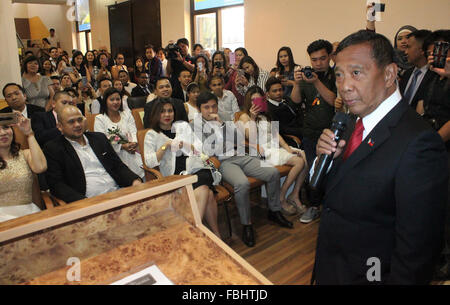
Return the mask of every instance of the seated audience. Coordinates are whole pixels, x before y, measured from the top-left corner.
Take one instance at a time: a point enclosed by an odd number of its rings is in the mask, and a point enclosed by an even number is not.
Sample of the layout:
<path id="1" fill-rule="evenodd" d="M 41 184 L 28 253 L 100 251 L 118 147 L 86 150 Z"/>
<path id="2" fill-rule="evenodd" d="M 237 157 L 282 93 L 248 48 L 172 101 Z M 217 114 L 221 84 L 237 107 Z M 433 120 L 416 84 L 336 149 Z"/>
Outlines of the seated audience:
<path id="1" fill-rule="evenodd" d="M 183 101 L 171 97 L 172 93 L 172 88 L 170 82 L 168 78 L 162 77 L 157 81 L 156 86 L 155 93 L 157 98 L 150 102 L 147 102 L 144 108 L 145 113 L 143 120 L 144 124 L 144 128 L 150 128 L 150 118 L 153 106 L 155 102 L 162 99 L 166 100 L 167 98 L 172 103 L 175 109 L 176 117 L 176 121 L 188 121 L 188 117 L 186 111 Z"/>
<path id="2" fill-rule="evenodd" d="M 268 72 L 260 69 L 254 60 L 250 56 L 246 56 L 240 61 L 239 65 L 239 69 L 244 71 L 244 75 L 238 75 L 236 78 L 236 85 L 237 89 L 241 95 L 245 96 L 246 93 L 249 87 L 256 85 L 262 88 L 265 88 L 265 84 L 270 76 Z"/>
<path id="3" fill-rule="evenodd" d="M 137 77 L 137 86 L 132 90 L 131 95 L 133 97 L 147 96 L 151 94 L 152 90 L 151 86 L 149 83 L 149 77 L 147 73 L 145 72 L 138 72 L 140 73 L 136 75 Z"/>
<path id="4" fill-rule="evenodd" d="M 67 88 L 71 88 L 73 85 L 72 79 L 69 73 L 63 73 L 60 78 L 60 90 L 63 90 Z"/>
<path id="5" fill-rule="evenodd" d="M 254 103 L 255 99 L 260 99 L 260 102 L 267 103 L 264 98 L 264 93 L 262 89 L 256 86 L 249 88 L 245 98 L 243 113 L 238 120 L 245 126 L 245 136 L 249 143 L 259 145 L 260 153 L 269 164 L 273 166 L 288 165 L 292 167 L 281 188 L 280 193 L 280 199 L 283 212 L 287 215 L 294 215 L 298 213 L 302 213 L 307 209 L 302 204 L 300 200 L 300 190 L 305 179 L 308 169 L 306 162 L 306 156 L 302 150 L 289 146 L 277 132 L 276 136 L 278 139 L 273 139 L 272 126 L 270 114 L 267 111 L 267 104 L 264 110 L 260 105 Z M 295 185 L 293 190 L 288 197 L 286 197 L 288 190 L 295 181 Z"/>
<path id="6" fill-rule="evenodd" d="M 85 114 L 85 105 L 80 98 L 80 96 L 79 91 L 72 87 L 70 88 L 65 88 L 63 91 L 68 93 L 72 99 L 72 103 L 76 105 L 79 108 L 83 115 Z"/>
<path id="7" fill-rule="evenodd" d="M 45 112 L 38 112 L 33 115 L 31 120 L 32 128 L 35 134 L 36 139 L 41 147 L 43 147 L 45 143 L 56 138 L 61 134 L 57 126 L 57 113 L 61 111 L 66 105 L 71 105 L 76 107 L 76 105 L 69 93 L 64 91 L 61 91 L 56 93 L 54 98 L 52 102 L 52 110 Z"/>
<path id="8" fill-rule="evenodd" d="M 193 155 L 192 143 L 187 142 L 192 138 L 191 128 L 188 123 L 183 121 L 174 123 L 176 110 L 169 100 L 158 100 L 154 106 L 149 121 L 151 130 L 145 135 L 145 162 L 148 167 L 153 168 L 158 166 L 163 176 L 178 175 L 185 173 L 194 174 L 198 176 L 198 181 L 193 185 L 194 193 L 199 209 L 201 217 L 206 219 L 213 233 L 220 237 L 217 219 L 218 214 L 217 203 L 214 197 L 215 189 L 213 184 L 214 180 L 210 169 L 202 168 L 191 168 L 190 164 L 196 164 L 189 160 L 196 157 L 191 155 Z"/>
<path id="9" fill-rule="evenodd" d="M 79 104 L 77 105 L 83 104 L 84 106 L 84 110 L 80 109 L 82 113 L 86 114 L 90 114 L 91 106 L 93 102 L 96 98 L 95 90 L 94 89 L 90 83 L 83 84 L 82 80 L 80 80 L 75 84 L 74 88 L 75 87 L 78 93 L 79 99 Z"/>
<path id="10" fill-rule="evenodd" d="M 215 94 L 218 99 L 218 112 L 219 116 L 222 121 L 234 121 L 235 112 L 236 113 L 240 111 L 236 98 L 232 92 L 228 90 L 224 89 L 224 79 L 220 76 L 213 76 L 210 80 L 209 87 L 213 94 Z"/>
<path id="11" fill-rule="evenodd" d="M 112 76 L 110 70 L 109 63 L 109 59 L 107 54 L 105 53 L 100 53 L 98 56 L 98 61 L 99 73 L 98 73 L 96 81 L 99 82 L 101 79 L 106 78 L 112 79 Z"/>
<path id="12" fill-rule="evenodd" d="M 178 78 L 179 82 L 179 86 L 178 86 L 173 90 L 172 97 L 184 101 L 182 102 L 187 102 L 188 98 L 187 93 L 187 86 L 192 82 L 192 78 L 191 73 L 189 70 L 185 69 L 183 71 L 182 69 Z"/>
<path id="13" fill-rule="evenodd" d="M 48 165 L 47 178 L 51 193 L 58 198 L 68 203 L 92 197 L 114 191 L 122 187 L 141 184 L 140 178 L 129 169 L 119 158 L 104 134 L 95 132 L 86 132 L 86 126 L 85 119 L 78 108 L 71 106 L 67 106 L 58 113 L 58 125 L 61 135 L 45 145 L 44 150 Z"/>
<path id="14" fill-rule="evenodd" d="M 22 114 L 26 118 L 31 118 L 34 113 L 39 112 L 43 112 L 44 110 L 43 108 L 30 104 L 25 103 L 27 98 L 25 91 L 21 85 L 13 83 L 7 83 L 3 88 L 2 93 L 8 105 L 9 106 L 0 110 L 0 113 L 18 112 Z"/>
<path id="15" fill-rule="evenodd" d="M 99 67 L 97 65 L 97 61 L 95 55 L 93 51 L 87 51 L 84 57 L 84 61 L 86 66 L 87 72 L 90 76 L 91 81 L 90 82 L 93 87 L 96 81 L 94 73 L 95 67 Z"/>
<path id="16" fill-rule="evenodd" d="M 49 59 L 45 59 L 43 60 L 42 60 L 40 72 L 39 72 L 41 76 L 45 76 L 49 78 L 52 76 L 56 74 L 55 70 Z"/>
<path id="17" fill-rule="evenodd" d="M 58 49 L 56 47 L 52 47 L 49 49 L 50 59 L 51 63 L 54 69 L 56 70 L 58 66 L 57 63 L 58 63 L 58 59 L 60 55 L 58 53 Z"/>
<path id="18" fill-rule="evenodd" d="M 92 102 L 91 107 L 91 114 L 96 114 L 100 113 L 100 107 L 101 101 L 103 97 L 104 93 L 107 89 L 112 87 L 112 81 L 108 78 L 103 78 L 105 79 L 101 79 L 98 83 L 99 87 L 98 91 L 98 95 L 97 99 Z"/>
<path id="19" fill-rule="evenodd" d="M 74 83 L 78 80 L 84 78 L 82 77 L 86 77 L 87 81 L 91 83 L 91 76 L 86 66 L 82 52 L 78 51 L 76 51 L 73 55 L 71 64 L 73 68 L 73 72 L 69 74 L 71 78 L 73 83 Z"/>
<path id="20" fill-rule="evenodd" d="M 132 82 L 133 82 L 137 83 L 137 79 L 138 75 L 140 75 L 141 72 L 145 72 L 144 61 L 142 57 L 139 56 L 136 58 L 135 65 L 132 72 L 130 70 L 129 77 Z"/>
<path id="21" fill-rule="evenodd" d="M 29 119 L 18 113 L 18 123 L 13 125 L 5 125 L 0 123 L 0 218 L 0 222 L 35 213 L 40 211 L 40 202 L 34 202 L 32 197 L 33 189 L 34 174 L 39 174 L 45 172 L 47 165 L 46 159 L 34 136 Z M 20 145 L 15 142 L 13 126 L 15 126 L 26 136 L 29 149 L 21 150 Z"/>
<path id="22" fill-rule="evenodd" d="M 236 135 L 238 132 L 233 122 L 222 123 L 218 114 L 218 100 L 216 96 L 209 92 L 202 92 L 197 100 L 198 109 L 200 109 L 202 120 L 195 120 L 192 124 L 194 130 L 202 130 L 203 135 L 195 147 L 210 157 L 216 156 L 221 161 L 220 170 L 224 181 L 232 185 L 234 189 L 234 197 L 239 214 L 241 224 L 243 225 L 243 241 L 247 246 L 252 247 L 255 245 L 255 241 L 250 212 L 250 202 L 249 191 L 250 185 L 247 176 L 249 176 L 266 181 L 269 209 L 268 216 L 269 220 L 273 221 L 282 227 L 293 228 L 293 224 L 284 217 L 281 212 L 280 193 L 280 173 L 276 168 L 261 166 L 261 160 L 255 157 L 242 155 L 234 148 L 236 144 Z M 201 123 L 200 129 L 197 124 Z"/>
<path id="23" fill-rule="evenodd" d="M 136 125 L 133 117 L 130 111 L 123 108 L 121 92 L 115 88 L 109 88 L 105 93 L 101 103 L 100 115 L 95 116 L 94 131 L 104 133 L 119 157 L 129 169 L 142 178 L 144 177 L 144 172 L 142 166 L 142 161 L 140 153 L 138 152 L 137 133 Z"/>
<path id="24" fill-rule="evenodd" d="M 119 75 L 118 79 L 122 82 L 123 88 L 125 89 L 129 96 L 131 96 L 132 90 L 138 85 L 134 83 L 129 81 L 129 75 L 127 71 L 123 70 L 121 70 L 120 72 L 119 70 Z"/>
<path id="25" fill-rule="evenodd" d="M 55 93 L 59 91 L 61 91 L 60 76 L 55 74 L 55 75 L 50 77 L 50 79 L 52 83 L 52 88 L 54 92 Z"/>
<path id="26" fill-rule="evenodd" d="M 117 79 L 116 78 L 113 82 L 113 88 L 117 89 L 119 91 L 122 98 L 122 104 L 123 110 L 130 110 L 128 104 L 127 100 L 130 95 L 124 88 L 121 80 Z"/>
<path id="27" fill-rule="evenodd" d="M 52 87 L 52 83 L 48 77 L 39 75 L 39 62 L 37 58 L 33 56 L 25 58 L 23 65 L 22 85 L 25 90 L 27 98 L 29 103 L 46 109 L 47 104 L 53 98 L 54 92 Z"/>
<path id="28" fill-rule="evenodd" d="M 187 86 L 187 90 L 188 100 L 185 104 L 186 112 L 187 113 L 189 122 L 192 122 L 199 112 L 198 108 L 197 107 L 197 99 L 200 93 L 200 90 L 198 84 L 194 82 L 192 82 Z"/>

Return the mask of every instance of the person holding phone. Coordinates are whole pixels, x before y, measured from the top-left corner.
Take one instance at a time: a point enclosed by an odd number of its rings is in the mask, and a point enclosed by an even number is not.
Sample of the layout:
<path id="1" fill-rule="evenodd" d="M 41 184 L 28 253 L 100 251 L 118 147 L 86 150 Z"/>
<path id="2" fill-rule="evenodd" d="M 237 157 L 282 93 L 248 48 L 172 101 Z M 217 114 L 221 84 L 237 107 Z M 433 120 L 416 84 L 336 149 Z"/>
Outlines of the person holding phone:
<path id="1" fill-rule="evenodd" d="M 101 53 L 98 55 L 98 59 L 100 71 L 99 72 L 96 80 L 97 82 L 102 79 L 105 78 L 113 79 L 112 78 L 112 77 L 108 63 L 108 57 L 106 53 Z"/>
<path id="2" fill-rule="evenodd" d="M 235 71 L 231 69 L 229 67 L 228 61 L 224 53 L 220 51 L 217 51 L 213 54 L 212 59 L 212 75 L 218 75 L 223 77 L 226 85 L 227 81 L 228 82 L 231 75 L 231 74 Z"/>
<path id="3" fill-rule="evenodd" d="M 239 121 L 243 123 L 245 127 L 245 136 L 251 145 L 258 144 L 259 152 L 271 166 L 288 165 L 293 166 L 280 190 L 280 200 L 283 210 L 286 215 L 293 215 L 305 212 L 307 208 L 300 202 L 300 190 L 307 174 L 308 168 L 304 151 L 290 146 L 286 143 L 279 133 L 275 136 L 279 139 L 272 140 L 272 119 L 268 111 L 268 107 L 264 92 L 259 86 L 252 86 L 246 93 L 243 111 L 244 113 L 240 116 Z M 288 190 L 295 181 L 295 187 L 287 198 L 286 195 Z M 279 145 L 272 145 L 277 141 Z"/>
<path id="4" fill-rule="evenodd" d="M 47 168 L 47 161 L 41 149 L 34 136 L 30 121 L 31 120 L 16 112 L 17 119 L 17 123 L 9 125 L 2 124 L 0 120 L 0 217 L 0 221 L 5 221 L 37 212 L 41 210 L 36 204 L 41 204 L 38 202 L 33 202 L 33 195 L 32 197 L 34 174 L 44 173 Z M 20 145 L 15 142 L 13 126 L 19 129 L 26 137 L 30 149 L 21 150 Z"/>
<path id="5" fill-rule="evenodd" d="M 83 78 L 84 77 L 86 78 L 88 82 L 91 82 L 91 76 L 86 66 L 85 59 L 81 51 L 76 51 L 73 55 L 71 65 L 72 63 L 73 71 L 70 75 L 71 78 L 73 83 L 74 83 L 78 80 Z"/>
<path id="6" fill-rule="evenodd" d="M 195 68 L 192 77 L 193 81 L 197 83 L 199 85 L 200 89 L 201 92 L 206 91 L 208 91 L 209 66 L 207 56 L 201 54 L 194 59 L 194 64 Z"/>
<path id="7" fill-rule="evenodd" d="M 230 54 L 230 57 L 233 55 L 233 60 L 230 58 L 230 65 L 232 61 L 235 62 L 230 66 L 230 68 L 231 74 L 228 81 L 225 86 L 225 89 L 232 91 L 235 96 L 236 96 L 238 103 L 239 107 L 242 108 L 244 100 L 244 96 L 240 93 L 239 92 L 236 85 L 236 80 L 238 76 L 240 77 L 244 75 L 243 71 L 241 70 L 238 74 L 238 67 L 241 59 L 248 55 L 247 49 L 243 48 L 237 48 L 233 54 L 234 55 Z"/>
<path id="8" fill-rule="evenodd" d="M 289 47 L 284 47 L 280 48 L 277 55 L 277 59 L 276 66 L 278 70 L 277 76 L 282 82 L 283 87 L 285 96 L 290 96 L 293 87 L 295 82 L 294 79 L 294 69 L 299 66 L 295 63 L 292 51 Z"/>
<path id="9" fill-rule="evenodd" d="M 261 88 L 265 88 L 265 85 L 269 77 L 269 73 L 267 71 L 260 69 L 252 57 L 246 56 L 240 61 L 239 66 L 238 75 L 236 79 L 236 85 L 237 89 L 241 95 L 245 96 L 246 93 L 249 87 L 256 85 Z M 244 71 L 244 75 L 242 75 L 242 70 Z"/>

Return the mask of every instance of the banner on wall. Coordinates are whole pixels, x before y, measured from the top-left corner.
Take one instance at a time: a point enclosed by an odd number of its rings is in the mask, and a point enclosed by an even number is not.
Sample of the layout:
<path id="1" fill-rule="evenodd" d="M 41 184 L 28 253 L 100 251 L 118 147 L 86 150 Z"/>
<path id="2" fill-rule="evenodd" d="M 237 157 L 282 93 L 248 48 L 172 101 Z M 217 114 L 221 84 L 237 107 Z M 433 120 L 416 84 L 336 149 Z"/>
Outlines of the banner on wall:
<path id="1" fill-rule="evenodd" d="M 235 5 L 240 5 L 244 3 L 244 0 L 195 0 L 194 3 L 194 10 L 198 11 L 199 10 L 203 10 L 207 9 L 223 7 Z"/>

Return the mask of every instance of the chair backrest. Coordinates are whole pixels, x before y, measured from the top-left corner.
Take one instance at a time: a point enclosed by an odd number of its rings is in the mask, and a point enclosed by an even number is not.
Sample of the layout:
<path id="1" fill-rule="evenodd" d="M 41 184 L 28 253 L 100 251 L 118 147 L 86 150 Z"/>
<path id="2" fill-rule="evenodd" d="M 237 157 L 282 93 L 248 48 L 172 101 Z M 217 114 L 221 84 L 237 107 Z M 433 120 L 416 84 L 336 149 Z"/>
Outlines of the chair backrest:
<path id="1" fill-rule="evenodd" d="M 138 131 L 144 129 L 143 118 L 145 113 L 144 108 L 137 108 L 130 111 L 132 111 L 133 119 L 134 117 L 136 127 Z"/>
<path id="2" fill-rule="evenodd" d="M 127 101 L 129 109 L 132 110 L 138 108 L 142 108 L 145 106 L 147 97 L 145 96 L 141 96 L 143 97 L 128 97 Z"/>
<path id="3" fill-rule="evenodd" d="M 144 165 L 146 164 L 145 161 L 144 144 L 145 137 L 147 133 L 150 129 L 142 129 L 137 131 L 137 138 L 139 149 L 139 151 L 141 155 L 142 161 Z"/>
<path id="4" fill-rule="evenodd" d="M 94 131 L 95 119 L 95 117 L 99 114 L 91 115 L 93 114 L 88 114 L 87 116 L 86 114 L 87 124 L 87 129 L 92 132 Z"/>

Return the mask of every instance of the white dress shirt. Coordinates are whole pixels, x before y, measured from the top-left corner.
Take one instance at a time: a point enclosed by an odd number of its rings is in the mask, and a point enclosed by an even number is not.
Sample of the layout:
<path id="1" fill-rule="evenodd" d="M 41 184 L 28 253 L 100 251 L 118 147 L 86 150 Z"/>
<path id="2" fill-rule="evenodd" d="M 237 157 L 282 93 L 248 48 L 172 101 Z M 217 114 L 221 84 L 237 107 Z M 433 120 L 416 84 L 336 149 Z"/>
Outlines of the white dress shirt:
<path id="1" fill-rule="evenodd" d="M 77 142 L 66 138 L 73 147 L 79 158 L 83 168 L 86 179 L 86 192 L 85 196 L 88 198 L 111 192 L 119 189 L 119 187 L 114 180 L 105 169 L 97 157 L 89 144 L 88 138 L 84 135 L 83 136 L 86 142 L 86 146 L 82 146 Z"/>
<path id="2" fill-rule="evenodd" d="M 402 97 L 398 88 L 397 90 L 377 107 L 373 112 L 363 118 L 362 119 L 364 128 L 362 140 L 363 142 L 369 134 L 386 115 L 401 101 Z M 310 177 L 312 178 L 314 172 L 315 164 L 317 160 L 317 156 L 310 170 Z M 327 172 L 332 168 L 333 160 L 329 165 Z"/>
<path id="3" fill-rule="evenodd" d="M 124 89 L 131 95 L 132 90 L 137 86 L 137 84 L 130 82 L 129 81 L 125 87 L 124 85 Z"/>
<path id="4" fill-rule="evenodd" d="M 222 98 L 218 97 L 218 114 L 221 120 L 225 122 L 228 121 L 234 121 L 234 115 L 235 113 L 240 111 L 240 109 L 235 96 L 231 91 L 227 90 L 223 90 L 223 94 Z"/>

